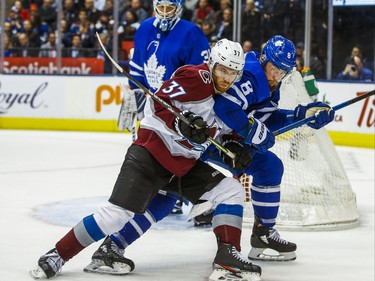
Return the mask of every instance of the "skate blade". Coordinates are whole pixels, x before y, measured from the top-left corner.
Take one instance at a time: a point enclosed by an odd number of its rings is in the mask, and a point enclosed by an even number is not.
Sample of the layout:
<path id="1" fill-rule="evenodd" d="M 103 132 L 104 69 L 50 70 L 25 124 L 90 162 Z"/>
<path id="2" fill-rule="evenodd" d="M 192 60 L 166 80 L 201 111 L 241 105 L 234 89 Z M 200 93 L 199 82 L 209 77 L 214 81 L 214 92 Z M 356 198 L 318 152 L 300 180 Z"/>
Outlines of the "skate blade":
<path id="1" fill-rule="evenodd" d="M 89 273 L 103 274 L 112 275 L 126 275 L 131 272 L 131 268 L 127 265 L 122 263 L 113 263 L 113 268 L 104 264 L 104 262 L 100 261 L 93 261 L 83 269 L 84 272 Z"/>
<path id="2" fill-rule="evenodd" d="M 210 275 L 209 280 L 210 281 L 261 281 L 261 279 L 259 273 L 245 272 L 237 272 L 235 273 L 228 270 L 222 269 L 214 269 L 212 274 Z"/>
<path id="3" fill-rule="evenodd" d="M 37 266 L 33 269 L 29 271 L 30 275 L 35 279 L 47 279 L 47 277 L 42 268 L 39 265 Z"/>
<path id="4" fill-rule="evenodd" d="M 294 261 L 296 258 L 296 253 L 294 252 L 288 252 L 284 253 L 282 252 L 278 252 L 274 250 L 266 248 L 267 249 L 257 248 L 252 248 L 249 253 L 248 258 L 251 260 L 263 261 L 280 262 Z"/>

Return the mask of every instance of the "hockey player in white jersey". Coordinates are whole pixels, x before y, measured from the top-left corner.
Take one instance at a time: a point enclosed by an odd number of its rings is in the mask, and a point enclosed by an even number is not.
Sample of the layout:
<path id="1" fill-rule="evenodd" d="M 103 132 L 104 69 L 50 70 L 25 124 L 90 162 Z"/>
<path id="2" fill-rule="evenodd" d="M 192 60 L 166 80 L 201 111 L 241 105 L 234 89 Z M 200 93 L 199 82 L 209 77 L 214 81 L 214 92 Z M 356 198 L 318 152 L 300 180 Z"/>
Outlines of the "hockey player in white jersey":
<path id="1" fill-rule="evenodd" d="M 239 280 L 260 281 L 261 269 L 242 256 L 240 244 L 242 221 L 244 193 L 242 185 L 232 177 L 228 177 L 198 159 L 210 144 L 209 137 L 221 141 L 224 136 L 231 138 L 232 130 L 217 117 L 213 109 L 215 96 L 226 91 L 241 76 L 244 63 L 243 52 L 240 44 L 225 39 L 219 41 L 213 48 L 209 63 L 193 66 L 185 66 L 178 69 L 173 78 L 166 81 L 155 94 L 189 120 L 187 124 L 161 104 L 152 99 L 146 100 L 145 115 L 141 122 L 138 139 L 129 147 L 109 201 L 109 206 L 98 209 L 95 213 L 84 218 L 77 224 L 60 240 L 56 243 L 54 248 L 39 258 L 37 267 L 30 272 L 34 278 L 50 278 L 57 275 L 65 263 L 89 245 L 119 230 L 137 214 L 143 214 L 153 210 L 152 201 L 156 204 L 164 203 L 154 201 L 159 190 L 181 191 L 182 195 L 194 203 L 201 201 L 207 201 L 215 211 L 213 218 L 213 231 L 217 237 L 218 249 L 213 264 L 214 270 L 209 280 Z M 130 271 L 134 268 L 119 261 L 113 264 L 114 269 L 123 273 Z M 246 150 L 242 150 L 241 159 L 246 155 Z M 254 138 L 259 138 L 256 132 L 251 132 Z M 110 242 L 106 250 L 110 250 L 112 244 Z M 106 265 L 104 260 L 98 267 Z M 236 157 L 234 165 L 240 159 Z M 266 130 L 264 134 L 272 134 Z"/>

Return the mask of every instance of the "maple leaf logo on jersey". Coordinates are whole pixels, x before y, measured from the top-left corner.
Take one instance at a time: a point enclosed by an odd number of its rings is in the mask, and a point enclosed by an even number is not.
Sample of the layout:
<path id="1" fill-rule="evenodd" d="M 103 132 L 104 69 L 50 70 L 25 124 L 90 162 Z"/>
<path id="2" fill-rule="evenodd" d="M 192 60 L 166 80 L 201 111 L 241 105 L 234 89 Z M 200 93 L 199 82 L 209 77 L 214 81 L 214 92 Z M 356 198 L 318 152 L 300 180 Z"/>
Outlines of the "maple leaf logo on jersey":
<path id="1" fill-rule="evenodd" d="M 153 53 L 150 57 L 147 62 L 144 66 L 144 70 L 147 80 L 148 83 L 151 88 L 155 90 L 162 86 L 163 81 L 164 83 L 163 78 L 164 76 L 166 71 L 166 67 L 162 65 L 158 65 L 158 60 L 155 53 Z"/>

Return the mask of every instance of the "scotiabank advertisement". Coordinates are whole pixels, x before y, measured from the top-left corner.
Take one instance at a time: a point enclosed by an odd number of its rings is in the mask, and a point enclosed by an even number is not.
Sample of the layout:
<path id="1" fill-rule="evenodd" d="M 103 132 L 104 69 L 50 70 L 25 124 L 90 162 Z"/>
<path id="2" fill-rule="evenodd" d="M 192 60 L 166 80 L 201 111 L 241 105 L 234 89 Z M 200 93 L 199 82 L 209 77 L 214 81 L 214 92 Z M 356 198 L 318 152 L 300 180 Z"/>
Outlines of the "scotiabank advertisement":
<path id="1" fill-rule="evenodd" d="M 3 67 L 4 73 L 11 74 L 57 74 L 57 59 L 53 58 L 5 58 Z M 79 75 L 100 74 L 104 74 L 104 62 L 102 59 L 92 58 L 61 58 L 61 70 L 60 74 L 72 75 L 73 74 Z"/>

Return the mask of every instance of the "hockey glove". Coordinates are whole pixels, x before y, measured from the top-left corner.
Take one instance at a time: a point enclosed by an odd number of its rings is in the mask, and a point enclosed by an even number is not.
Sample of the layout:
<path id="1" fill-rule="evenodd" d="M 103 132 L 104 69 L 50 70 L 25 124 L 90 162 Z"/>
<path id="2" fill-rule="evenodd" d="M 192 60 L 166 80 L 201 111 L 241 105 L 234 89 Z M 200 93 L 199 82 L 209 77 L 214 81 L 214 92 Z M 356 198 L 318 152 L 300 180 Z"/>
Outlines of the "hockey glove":
<path id="1" fill-rule="evenodd" d="M 230 139 L 223 142 L 222 145 L 229 150 L 234 153 L 236 154 L 235 159 L 230 158 L 229 156 L 221 151 L 220 150 L 220 154 L 225 164 L 232 168 L 233 168 L 241 172 L 244 170 L 251 164 L 252 158 L 249 152 L 244 145 L 243 145 L 235 140 L 231 139 Z"/>
<path id="2" fill-rule="evenodd" d="M 330 106 L 324 103 L 320 102 L 313 102 L 306 105 L 307 104 L 301 104 L 296 107 L 294 111 L 294 117 L 298 120 L 304 119 L 309 117 L 315 115 L 315 120 L 308 123 L 307 124 L 308 126 L 314 129 L 319 129 L 324 126 L 331 122 L 334 118 L 335 112 Z"/>
<path id="3" fill-rule="evenodd" d="M 249 121 L 252 127 L 247 136 L 245 140 L 246 143 L 254 145 L 261 153 L 265 152 L 274 145 L 275 141 L 275 137 L 274 136 L 263 123 L 256 119 L 252 117 L 249 120 Z"/>
<path id="4" fill-rule="evenodd" d="M 206 123 L 201 116 L 196 115 L 189 111 L 180 112 L 189 120 L 189 124 L 187 124 L 181 120 L 177 116 L 174 123 L 177 132 L 181 135 L 185 137 L 189 140 L 195 143 L 200 144 L 206 142 L 209 136 L 210 130 Z"/>
<path id="5" fill-rule="evenodd" d="M 123 97 L 117 124 L 120 131 L 121 130 L 126 130 L 124 129 L 132 130 L 132 127 L 134 127 L 136 123 L 137 119 L 137 108 L 135 95 L 135 91 L 139 91 L 144 92 L 140 89 L 132 90 L 127 86 L 121 83 L 121 87 L 123 91 Z M 144 96 L 143 93 L 142 96 Z"/>

